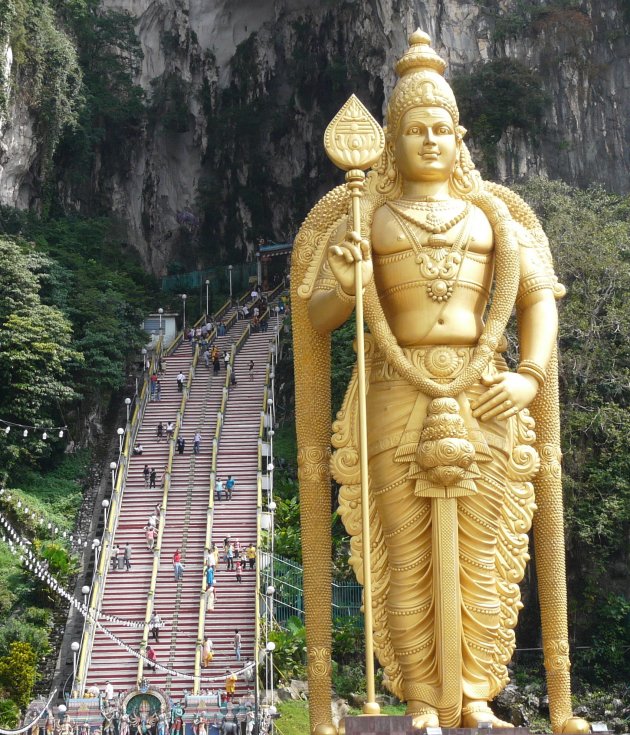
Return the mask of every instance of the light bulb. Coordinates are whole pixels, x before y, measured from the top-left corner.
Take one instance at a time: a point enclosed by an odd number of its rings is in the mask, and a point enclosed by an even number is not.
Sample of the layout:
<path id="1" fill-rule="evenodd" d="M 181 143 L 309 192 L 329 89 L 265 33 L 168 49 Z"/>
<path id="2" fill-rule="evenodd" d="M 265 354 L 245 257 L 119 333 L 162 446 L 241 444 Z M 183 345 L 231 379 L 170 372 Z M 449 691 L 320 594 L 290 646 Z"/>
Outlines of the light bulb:
<path id="1" fill-rule="evenodd" d="M 48 436 L 46 431 L 44 431 L 42 437 L 43 440 L 46 440 Z"/>
<path id="2" fill-rule="evenodd" d="M 59 432 L 59 438 L 63 438 L 64 434 L 64 432 L 65 431 L 61 430 Z"/>
<path id="3" fill-rule="evenodd" d="M 27 437 L 28 435 L 28 429 L 24 429 L 23 434 L 24 437 Z"/>
<path id="4" fill-rule="evenodd" d="M 5 432 L 5 434 L 9 434 L 10 430 L 11 430 L 11 426 L 7 425 L 4 430 Z"/>

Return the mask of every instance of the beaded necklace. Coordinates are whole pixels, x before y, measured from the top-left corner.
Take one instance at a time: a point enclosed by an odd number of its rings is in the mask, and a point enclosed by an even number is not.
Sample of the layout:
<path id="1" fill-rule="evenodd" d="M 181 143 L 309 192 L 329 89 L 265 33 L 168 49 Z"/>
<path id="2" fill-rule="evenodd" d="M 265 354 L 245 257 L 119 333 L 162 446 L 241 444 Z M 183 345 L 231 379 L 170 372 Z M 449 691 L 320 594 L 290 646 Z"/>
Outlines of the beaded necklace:
<path id="1" fill-rule="evenodd" d="M 456 224 L 466 218 L 454 243 L 450 247 L 446 238 L 437 233 L 447 231 L 439 229 L 430 236 L 426 245 L 422 245 L 405 219 L 427 231 L 425 227 L 408 218 L 403 218 L 397 207 L 388 201 L 386 205 L 390 210 L 395 219 L 408 237 L 415 255 L 415 261 L 419 265 L 421 277 L 425 280 L 427 293 L 432 300 L 439 303 L 446 302 L 451 298 L 468 246 L 468 225 L 467 216 L 471 205 L 467 202 L 462 212 L 458 213 L 456 222 L 447 229 L 451 229 Z"/>
<path id="2" fill-rule="evenodd" d="M 414 225 L 432 234 L 442 234 L 450 230 L 467 216 L 470 210 L 470 202 L 464 202 L 461 210 L 448 220 L 442 220 L 437 217 L 435 213 L 435 209 L 447 209 L 451 207 L 451 202 L 447 200 L 445 204 L 432 202 L 418 201 L 410 202 L 403 207 L 393 202 L 388 202 L 387 206 L 400 217 L 410 222 Z M 424 220 L 414 216 L 409 212 L 409 208 L 415 209 L 428 210 Z"/>

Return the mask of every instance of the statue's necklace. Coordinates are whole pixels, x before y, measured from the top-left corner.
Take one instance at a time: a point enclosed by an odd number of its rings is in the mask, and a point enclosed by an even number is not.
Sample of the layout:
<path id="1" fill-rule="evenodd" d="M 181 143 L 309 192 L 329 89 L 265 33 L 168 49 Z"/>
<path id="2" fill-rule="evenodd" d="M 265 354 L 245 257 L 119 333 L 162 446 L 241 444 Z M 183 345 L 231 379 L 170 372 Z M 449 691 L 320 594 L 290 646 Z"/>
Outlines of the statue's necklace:
<path id="1" fill-rule="evenodd" d="M 404 205 L 403 207 L 393 202 L 388 202 L 388 207 L 401 217 L 427 232 L 434 234 L 441 234 L 446 232 L 451 229 L 468 215 L 470 208 L 470 202 L 464 202 L 461 210 L 454 215 L 450 220 L 441 220 L 436 217 L 435 209 L 448 209 L 451 205 L 450 201 L 443 203 L 439 203 L 419 201 L 414 201 Z M 428 210 L 425 219 L 420 219 L 412 215 L 409 209 L 417 209 Z"/>
<path id="2" fill-rule="evenodd" d="M 439 234 L 447 231 L 466 218 L 470 209 L 470 205 L 467 201 L 463 210 L 450 220 L 439 225 L 439 229 L 431 230 L 426 226 L 403 214 L 397 206 L 389 202 L 387 204 L 398 223 L 409 238 L 421 275 L 425 281 L 427 293 L 434 302 L 442 303 L 448 301 L 452 295 L 465 256 L 465 252 L 468 246 L 468 228 L 466 220 L 454 243 L 450 247 L 446 239 Z M 422 245 L 407 222 L 409 222 L 431 233 L 426 246 Z"/>

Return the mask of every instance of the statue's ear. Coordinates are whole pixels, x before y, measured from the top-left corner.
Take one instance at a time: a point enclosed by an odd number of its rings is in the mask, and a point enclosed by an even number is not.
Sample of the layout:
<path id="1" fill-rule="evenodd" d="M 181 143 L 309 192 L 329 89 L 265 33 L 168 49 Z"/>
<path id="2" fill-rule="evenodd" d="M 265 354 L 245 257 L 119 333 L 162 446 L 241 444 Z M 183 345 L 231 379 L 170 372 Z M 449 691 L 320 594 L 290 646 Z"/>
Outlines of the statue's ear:
<path id="1" fill-rule="evenodd" d="M 455 133 L 458 140 L 458 141 L 462 141 L 465 136 L 467 132 L 466 128 L 460 125 L 457 125 L 455 129 Z"/>

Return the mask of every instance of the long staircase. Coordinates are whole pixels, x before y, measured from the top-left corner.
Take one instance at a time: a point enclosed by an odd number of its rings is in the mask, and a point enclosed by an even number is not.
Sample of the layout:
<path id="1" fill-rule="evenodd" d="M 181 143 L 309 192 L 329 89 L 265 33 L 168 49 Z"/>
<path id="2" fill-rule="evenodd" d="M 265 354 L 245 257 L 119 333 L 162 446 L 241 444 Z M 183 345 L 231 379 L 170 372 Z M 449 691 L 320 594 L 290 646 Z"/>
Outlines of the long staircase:
<path id="1" fill-rule="evenodd" d="M 176 420 L 183 394 L 177 390 L 176 377 L 180 371 L 187 375 L 194 360 L 189 342 L 182 342 L 164 361 L 160 400 L 149 401 L 136 440 L 143 445 L 143 455 L 131 457 L 113 541 L 122 551 L 126 543 L 132 544 L 131 570 L 109 568 L 105 581 L 99 621 L 124 647 L 96 627 L 83 686 L 95 684 L 102 689 L 108 679 L 117 693 L 135 689 L 142 678 L 175 700 L 194 689 L 195 659 L 198 654 L 200 606 L 208 522 L 212 523 L 212 540 L 221 548 L 227 534 L 243 548 L 256 541 L 257 523 L 258 437 L 269 347 L 276 321 L 270 318 L 269 331 L 249 334 L 236 354 L 233 368 L 238 383 L 229 388 L 218 447 L 216 474 L 224 481 L 230 473 L 237 480 L 232 499 L 216 501 L 212 511 L 211 484 L 212 442 L 227 378 L 223 361 L 218 376 L 199 359 L 186 398 L 178 434 L 187 440 L 184 454 L 173 453 L 170 481 L 166 476 L 169 457 L 169 440 L 156 438 L 156 424 Z M 210 668 L 201 670 L 201 691 L 216 690 L 224 687 L 226 669 L 237 671 L 254 658 L 256 575 L 245 564 L 240 584 L 221 558 L 216 574 L 216 599 L 214 610 L 205 613 L 205 632 L 214 642 L 215 656 Z M 143 637 L 151 610 L 158 612 L 164 624 L 156 643 L 150 636 L 148 642 L 156 652 L 157 663 L 168 670 L 151 671 L 133 652 L 144 652 Z M 162 537 L 155 553 L 146 547 L 143 528 L 164 496 Z M 231 349 L 249 323 L 236 320 L 225 336 L 215 338 L 220 351 Z M 179 548 L 184 566 L 183 579 L 174 579 L 172 556 Z M 157 488 L 146 488 L 143 467 L 156 468 Z M 241 662 L 237 662 L 232 642 L 237 628 L 242 636 Z M 236 696 L 248 693 L 252 685 L 239 676 Z M 193 454 L 193 437 L 198 430 L 202 436 L 201 453 Z M 252 380 L 247 366 L 254 360 Z M 167 493 L 163 496 L 162 481 L 166 481 Z"/>
<path id="2" fill-rule="evenodd" d="M 269 347 L 270 333 L 251 334 L 238 354 L 235 363 L 236 386 L 231 388 L 225 421 L 223 426 L 217 464 L 217 476 L 225 481 L 230 474 L 237 481 L 231 500 L 215 501 L 213 528 L 213 540 L 221 549 L 224 537 L 231 536 L 232 542 L 244 549 L 251 543 L 256 544 L 257 483 L 258 455 L 257 447 L 260 423 L 260 412 Z M 214 644 L 215 657 L 205 676 L 216 679 L 225 674 L 225 669 L 240 670 L 245 662 L 254 660 L 255 612 L 255 591 L 256 573 L 244 564 L 241 584 L 237 582 L 235 572 L 226 570 L 227 564 L 222 560 L 216 570 L 216 608 L 206 616 L 205 631 Z M 242 639 L 241 662 L 236 661 L 233 645 L 234 634 L 238 629 Z M 245 694 L 250 685 L 240 676 L 235 687 L 237 696 Z M 250 381 L 248 366 L 252 359 L 254 363 L 253 375 Z"/>

